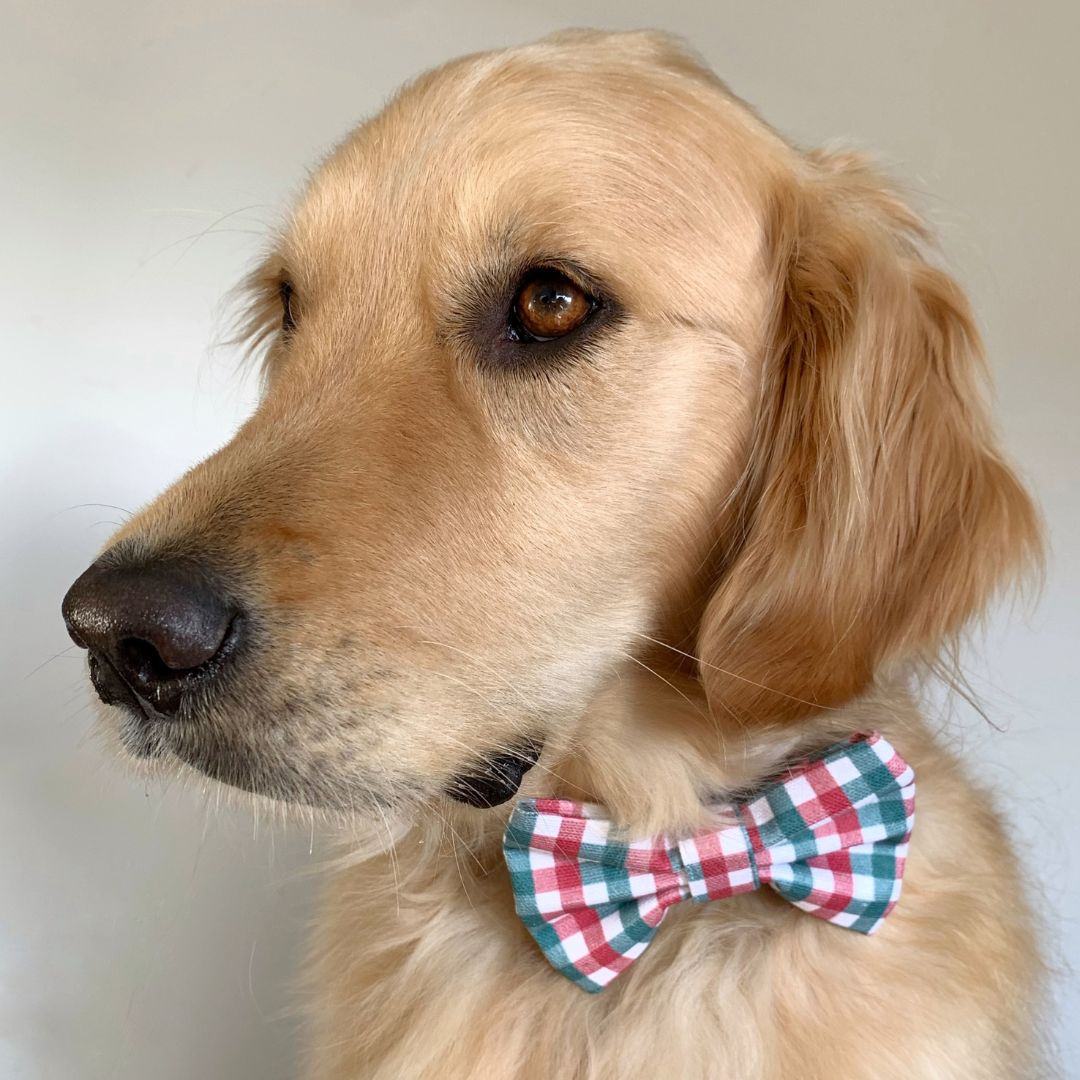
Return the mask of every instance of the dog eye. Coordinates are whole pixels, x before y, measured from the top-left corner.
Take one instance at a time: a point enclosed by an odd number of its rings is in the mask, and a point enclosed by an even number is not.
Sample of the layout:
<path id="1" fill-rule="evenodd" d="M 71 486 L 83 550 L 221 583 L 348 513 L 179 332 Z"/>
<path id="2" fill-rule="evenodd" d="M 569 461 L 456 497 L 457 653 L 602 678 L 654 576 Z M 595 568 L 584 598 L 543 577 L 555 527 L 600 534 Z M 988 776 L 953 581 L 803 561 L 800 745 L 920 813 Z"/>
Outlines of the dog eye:
<path id="1" fill-rule="evenodd" d="M 578 328 L 586 321 L 596 308 L 596 300 L 567 276 L 554 269 L 539 269 L 529 273 L 520 285 L 512 303 L 506 334 L 512 340 L 524 343 L 547 341 L 565 336 Z"/>
<path id="2" fill-rule="evenodd" d="M 278 289 L 282 312 L 281 330 L 283 334 L 291 334 L 297 327 L 294 299 L 294 290 L 292 284 L 287 280 L 282 280 L 279 284 Z"/>

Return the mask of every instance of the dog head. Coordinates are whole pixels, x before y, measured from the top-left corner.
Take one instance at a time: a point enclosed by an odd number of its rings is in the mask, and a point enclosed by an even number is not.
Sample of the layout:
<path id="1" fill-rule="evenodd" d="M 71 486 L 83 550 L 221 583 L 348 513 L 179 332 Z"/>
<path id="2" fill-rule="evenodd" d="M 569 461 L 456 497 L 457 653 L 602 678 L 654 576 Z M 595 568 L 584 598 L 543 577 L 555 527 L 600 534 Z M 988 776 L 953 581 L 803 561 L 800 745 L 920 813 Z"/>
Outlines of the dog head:
<path id="1" fill-rule="evenodd" d="M 924 258 L 922 227 L 887 185 L 857 158 L 794 151 L 693 59 L 662 35 L 570 33 L 521 49 L 463 59 L 422 77 L 341 145 L 316 173 L 251 286 L 250 339 L 267 345 L 261 404 L 233 439 L 126 524 L 64 600 L 70 632 L 89 650 L 92 678 L 129 751 L 184 762 L 228 783 L 296 803 L 360 811 L 414 804 L 446 794 L 485 806 L 508 797 L 543 747 L 571 746 L 596 691 L 657 639 L 702 683 L 717 724 L 787 725 L 858 694 L 885 662 L 937 650 L 1024 559 L 1035 542 L 1033 509 L 998 454 L 979 393 L 976 331 L 958 287 Z"/>

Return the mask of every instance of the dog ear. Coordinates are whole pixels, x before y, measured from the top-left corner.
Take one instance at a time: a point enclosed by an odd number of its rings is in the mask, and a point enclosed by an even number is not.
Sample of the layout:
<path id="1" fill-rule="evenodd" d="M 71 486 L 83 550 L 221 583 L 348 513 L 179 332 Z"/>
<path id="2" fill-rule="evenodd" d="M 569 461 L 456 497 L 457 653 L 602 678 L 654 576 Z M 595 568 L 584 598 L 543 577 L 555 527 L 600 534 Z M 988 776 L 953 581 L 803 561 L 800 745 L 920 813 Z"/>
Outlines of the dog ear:
<path id="1" fill-rule="evenodd" d="M 816 707 L 836 706 L 863 690 L 887 661 L 934 654 L 1040 549 L 1037 515 L 1025 491 L 999 454 L 983 394 L 980 344 L 967 302 L 953 279 L 925 259 L 923 225 L 879 176 L 854 155 L 810 154 L 807 175 L 774 199 L 768 241 L 776 284 L 768 348 L 746 471 L 734 502 L 736 516 L 722 544 L 723 568 L 699 627 L 696 655 L 713 714 L 751 723 L 792 721 Z"/>

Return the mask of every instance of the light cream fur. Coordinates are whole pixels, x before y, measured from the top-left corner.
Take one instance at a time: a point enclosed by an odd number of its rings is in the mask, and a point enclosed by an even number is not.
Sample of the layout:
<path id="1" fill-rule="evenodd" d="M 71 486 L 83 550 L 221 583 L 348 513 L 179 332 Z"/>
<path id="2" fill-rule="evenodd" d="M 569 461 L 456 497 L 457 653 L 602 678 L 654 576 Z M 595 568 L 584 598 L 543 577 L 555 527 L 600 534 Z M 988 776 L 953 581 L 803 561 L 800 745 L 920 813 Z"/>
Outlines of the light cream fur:
<path id="1" fill-rule="evenodd" d="M 256 616 L 257 647 L 226 693 L 162 730 L 160 752 L 275 798 L 392 823 L 400 838 L 391 852 L 360 859 L 334 876 L 319 923 L 309 978 L 312 1080 L 410 1077 L 587 1080 L 646 1077 L 839 1080 L 1033 1076 L 1039 963 L 1021 885 L 994 810 L 921 719 L 907 681 L 948 657 L 957 633 L 1038 550 L 1032 506 L 999 455 L 981 394 L 977 334 L 958 286 L 927 258 L 924 229 L 889 184 L 857 156 L 799 152 L 664 35 L 572 33 L 522 48 L 459 60 L 419 79 L 321 165 L 254 283 L 251 336 L 269 342 L 265 398 L 236 438 L 125 527 L 117 542 L 136 554 L 206 553 L 234 571 Z M 539 736 L 546 748 L 522 790 L 597 800 L 632 829 L 679 831 L 700 822 L 703 793 L 758 784 L 792 755 L 869 727 L 883 730 L 918 772 L 918 819 L 902 903 L 873 939 L 822 924 L 765 892 L 672 913 L 646 955 L 605 993 L 588 997 L 550 969 L 516 919 L 498 842 L 508 810 L 464 808 L 441 792 L 479 757 Z M 568 259 L 604 284 L 624 313 L 575 359 L 542 371 L 491 369 L 476 320 L 524 267 Z M 280 335 L 279 281 L 293 285 L 297 330 Z"/>
<path id="2" fill-rule="evenodd" d="M 644 957 L 601 995 L 587 995 L 551 970 L 515 917 L 498 844 L 505 811 L 464 811 L 418 826 L 387 855 L 340 872 L 330 887 L 317 933 L 310 985 L 313 1007 L 312 1078 L 395 1077 L 636 1078 L 640 1077 L 886 1080 L 916 1077 L 974 1080 L 1036 1076 L 1033 988 L 1039 970 L 1030 922 L 1009 849 L 988 800 L 928 734 L 912 703 L 898 690 L 880 690 L 832 715 L 825 726 L 837 732 L 874 725 L 902 748 L 918 773 L 918 825 L 901 902 L 877 936 L 868 939 L 813 919 L 765 891 L 711 905 L 674 908 Z M 588 714 L 589 744 L 565 785 L 543 773 L 528 778 L 526 791 L 580 796 L 579 781 L 590 795 L 625 791 L 625 819 L 681 820 L 701 779 L 742 782 L 741 769 L 724 770 L 715 746 L 673 746 L 655 731 L 656 718 L 692 725 L 704 701 L 686 684 L 687 702 L 657 690 L 655 678 L 631 673 L 598 700 Z"/>

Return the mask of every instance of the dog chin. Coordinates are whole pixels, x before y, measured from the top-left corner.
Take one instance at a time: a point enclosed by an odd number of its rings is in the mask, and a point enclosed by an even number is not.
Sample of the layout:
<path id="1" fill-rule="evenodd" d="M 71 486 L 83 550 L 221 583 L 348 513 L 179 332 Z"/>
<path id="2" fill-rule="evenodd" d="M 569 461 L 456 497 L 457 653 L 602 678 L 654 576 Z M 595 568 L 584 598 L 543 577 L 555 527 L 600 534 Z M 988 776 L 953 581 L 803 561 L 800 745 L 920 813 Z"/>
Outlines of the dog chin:
<path id="1" fill-rule="evenodd" d="M 205 731 L 196 739 L 191 738 L 190 722 L 157 719 L 125 706 L 103 706 L 109 727 L 116 736 L 123 754 L 153 771 L 159 768 L 188 771 L 234 790 L 290 807 L 329 812 L 351 818 L 376 818 L 384 822 L 389 813 L 399 814 L 425 793 L 403 780 L 392 793 L 373 777 L 350 774 L 336 777 L 321 772 L 313 779 L 299 767 L 281 759 L 269 760 L 256 751 Z"/>
<path id="2" fill-rule="evenodd" d="M 362 816 L 398 812 L 439 795 L 481 810 L 504 804 L 516 795 L 526 773 L 537 763 L 545 741 L 539 736 L 525 739 L 505 750 L 477 757 L 443 785 L 430 786 L 397 776 L 393 792 L 387 793 L 385 779 L 358 775 L 354 766 L 338 777 L 325 768 L 305 767 L 281 757 L 270 759 L 249 745 L 229 738 L 208 724 L 200 723 L 198 737 L 193 736 L 194 720 L 158 716 L 146 703 L 125 701 L 101 705 L 108 727 L 114 732 L 125 755 L 143 765 L 185 768 L 233 789 L 289 805 Z"/>

